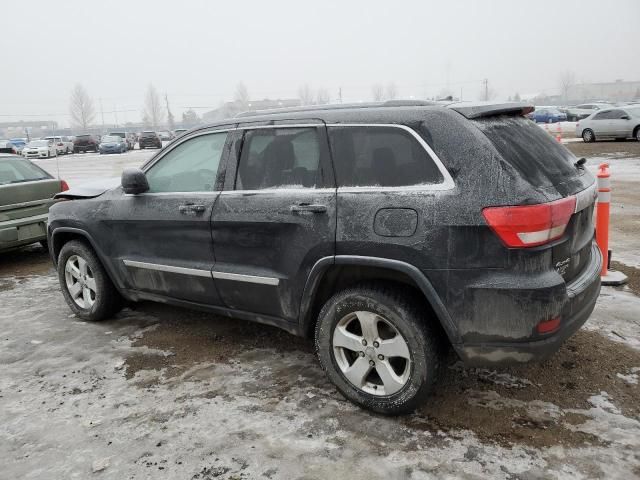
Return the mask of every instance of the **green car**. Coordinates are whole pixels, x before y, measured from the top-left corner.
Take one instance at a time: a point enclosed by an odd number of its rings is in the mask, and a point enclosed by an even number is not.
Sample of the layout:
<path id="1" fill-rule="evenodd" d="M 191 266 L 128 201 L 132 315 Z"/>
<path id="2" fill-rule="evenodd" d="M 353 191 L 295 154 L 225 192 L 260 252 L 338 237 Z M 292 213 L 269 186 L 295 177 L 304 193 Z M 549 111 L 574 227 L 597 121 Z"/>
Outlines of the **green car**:
<path id="1" fill-rule="evenodd" d="M 55 179 L 45 171 L 28 160 L 15 155 L 5 154 L 0 154 L 0 251 L 41 241 L 46 246 L 46 227 L 49 207 L 54 203 L 53 196 L 57 193 L 67 190 L 68 186 L 64 180 Z"/>

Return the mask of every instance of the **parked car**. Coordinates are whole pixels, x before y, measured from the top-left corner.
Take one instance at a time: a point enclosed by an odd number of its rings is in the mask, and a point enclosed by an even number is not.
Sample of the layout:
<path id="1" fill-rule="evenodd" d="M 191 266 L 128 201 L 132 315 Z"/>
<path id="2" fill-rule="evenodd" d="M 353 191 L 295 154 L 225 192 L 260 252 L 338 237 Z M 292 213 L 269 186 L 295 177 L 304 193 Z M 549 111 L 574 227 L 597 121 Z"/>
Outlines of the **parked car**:
<path id="1" fill-rule="evenodd" d="M 545 107 L 540 109 L 536 107 L 536 110 L 527 116 L 537 123 L 554 123 L 568 120 L 567 119 L 567 115 L 554 108 Z"/>
<path id="2" fill-rule="evenodd" d="M 27 143 L 25 139 L 21 138 L 13 138 L 9 140 L 14 146 L 17 154 L 21 155 L 23 149 L 26 144 Z"/>
<path id="3" fill-rule="evenodd" d="M 160 136 L 161 141 L 171 141 L 174 137 L 174 136 L 171 132 L 167 131 L 162 131 L 158 132 L 158 134 L 159 138 Z"/>
<path id="4" fill-rule="evenodd" d="M 587 117 L 596 111 L 600 110 L 604 108 L 611 108 L 612 105 L 605 103 L 591 103 L 589 104 L 583 104 L 572 107 L 568 107 L 566 110 L 567 119 L 570 121 L 577 121 Z"/>
<path id="5" fill-rule="evenodd" d="M 143 131 L 140 135 L 138 140 L 140 149 L 144 149 L 148 147 L 158 148 L 162 148 L 162 142 L 159 136 L 156 132 L 152 131 Z"/>
<path id="6" fill-rule="evenodd" d="M 26 145 L 23 149 L 22 154 L 25 158 L 49 158 L 57 154 L 55 145 L 52 140 L 33 140 Z"/>
<path id="7" fill-rule="evenodd" d="M 68 189 L 66 181 L 55 179 L 45 171 L 28 160 L 14 155 L 0 154 L 0 251 L 42 241 L 46 246 L 46 226 L 49 207 L 54 203 L 54 195 Z"/>
<path id="8" fill-rule="evenodd" d="M 89 151 L 98 152 L 98 146 L 100 142 L 100 137 L 89 134 L 83 134 L 81 135 L 77 135 L 74 140 L 74 153 L 83 153 Z"/>
<path id="9" fill-rule="evenodd" d="M 128 301 L 151 300 L 192 307 L 273 325 L 295 334 L 313 337 L 321 366 L 338 389 L 351 401 L 377 412 L 396 414 L 415 409 L 434 387 L 447 342 L 468 365 L 516 363 L 547 358 L 588 319 L 599 293 L 602 257 L 594 241 L 593 215 L 596 187 L 591 173 L 564 147 L 523 116 L 534 109 L 526 104 L 498 104 L 404 102 L 336 108 L 318 107 L 236 118 L 232 127 L 221 122 L 199 128 L 179 138 L 141 167 L 124 170 L 121 187 L 71 190 L 57 196 L 68 199 L 51 208 L 48 235 L 64 298 L 78 318 L 97 321 L 109 318 Z"/>
<path id="10" fill-rule="evenodd" d="M 126 139 L 117 135 L 109 135 L 102 137 L 101 142 L 99 145 L 99 154 L 116 153 L 125 153 L 128 149 Z"/>
<path id="11" fill-rule="evenodd" d="M 122 138 L 125 142 L 126 144 L 127 150 L 131 150 L 134 148 L 135 144 L 135 137 L 132 133 L 123 132 L 119 131 L 121 132 L 112 132 L 107 135 L 110 136 L 118 136 Z"/>
<path id="12" fill-rule="evenodd" d="M 65 136 L 50 136 L 42 138 L 45 140 L 49 140 L 53 142 L 55 146 L 58 155 L 69 154 L 73 152 L 74 146 L 73 141 L 69 137 Z"/>
<path id="13" fill-rule="evenodd" d="M 0 140 L 0 153 L 5 153 L 16 154 L 18 153 L 17 149 L 13 143 L 11 141 L 7 140 Z"/>
<path id="14" fill-rule="evenodd" d="M 640 141 L 640 106 L 631 106 L 624 108 L 617 108 L 601 110 L 578 122 L 576 126 L 576 136 L 583 138 L 584 142 L 592 142 L 604 139 L 617 139 L 621 140 L 632 138 Z"/>

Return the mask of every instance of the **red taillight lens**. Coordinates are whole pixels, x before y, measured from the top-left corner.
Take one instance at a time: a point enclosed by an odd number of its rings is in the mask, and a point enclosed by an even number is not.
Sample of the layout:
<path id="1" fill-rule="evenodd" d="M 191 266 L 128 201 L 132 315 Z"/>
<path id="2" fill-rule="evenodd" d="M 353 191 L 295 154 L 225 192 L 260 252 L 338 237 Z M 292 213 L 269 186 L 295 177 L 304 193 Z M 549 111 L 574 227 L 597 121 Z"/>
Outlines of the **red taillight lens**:
<path id="1" fill-rule="evenodd" d="M 520 206 L 492 207 L 484 208 L 482 212 L 487 223 L 501 239 L 507 247 L 518 248 L 542 245 L 562 236 L 571 217 L 575 210 L 576 202 L 576 197 L 568 197 L 563 199 L 543 204 Z"/>
<path id="2" fill-rule="evenodd" d="M 536 327 L 537 332 L 541 334 L 551 333 L 555 331 L 559 328 L 560 324 L 560 317 L 556 317 L 551 319 L 540 322 Z"/>
<path id="3" fill-rule="evenodd" d="M 63 146 L 63 143 L 58 143 L 57 146 Z"/>
<path id="4" fill-rule="evenodd" d="M 66 181 L 65 180 L 61 180 L 60 182 L 61 190 L 62 192 L 70 190 L 69 189 L 69 187 Z"/>

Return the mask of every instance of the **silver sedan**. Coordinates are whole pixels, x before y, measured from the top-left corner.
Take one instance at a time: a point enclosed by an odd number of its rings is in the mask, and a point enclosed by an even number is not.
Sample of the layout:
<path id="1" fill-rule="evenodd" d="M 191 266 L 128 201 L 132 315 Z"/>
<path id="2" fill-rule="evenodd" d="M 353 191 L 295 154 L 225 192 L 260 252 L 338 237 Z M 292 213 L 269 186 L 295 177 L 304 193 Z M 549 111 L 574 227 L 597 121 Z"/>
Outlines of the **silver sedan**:
<path id="1" fill-rule="evenodd" d="M 640 105 L 636 105 L 629 107 L 604 109 L 596 112 L 576 124 L 576 136 L 583 138 L 584 142 L 592 142 L 604 139 L 622 139 L 633 138 L 640 141 Z"/>

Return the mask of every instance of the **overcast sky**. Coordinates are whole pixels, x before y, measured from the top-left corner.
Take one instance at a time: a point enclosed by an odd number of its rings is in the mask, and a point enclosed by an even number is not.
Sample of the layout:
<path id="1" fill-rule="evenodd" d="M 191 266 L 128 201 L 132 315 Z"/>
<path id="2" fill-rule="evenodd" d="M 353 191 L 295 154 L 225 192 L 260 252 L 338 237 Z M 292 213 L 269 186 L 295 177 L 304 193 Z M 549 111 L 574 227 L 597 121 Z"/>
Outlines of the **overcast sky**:
<path id="1" fill-rule="evenodd" d="M 557 93 L 561 71 L 573 71 L 578 81 L 640 80 L 640 62 L 636 51 L 640 45 L 640 0 L 629 0 L 445 1 L 250 1 L 174 0 L 170 1 L 16 0 L 3 2 L 0 47 L 3 57 L 0 79 L 0 121 L 53 118 L 65 126 L 69 124 L 69 93 L 76 82 L 83 84 L 95 101 L 98 112 L 101 98 L 106 122 L 114 121 L 113 110 L 119 110 L 118 120 L 139 121 L 146 87 L 151 83 L 168 96 L 176 119 L 189 106 L 201 114 L 216 107 L 223 101 L 232 99 L 237 82 L 244 81 L 252 98 L 295 98 L 301 84 L 327 88 L 335 101 L 341 86 L 344 101 L 370 100 L 372 84 L 395 82 L 400 97 L 431 97 L 447 89 L 465 99 L 478 99 L 482 79 L 486 78 L 498 97 L 535 92 Z"/>

